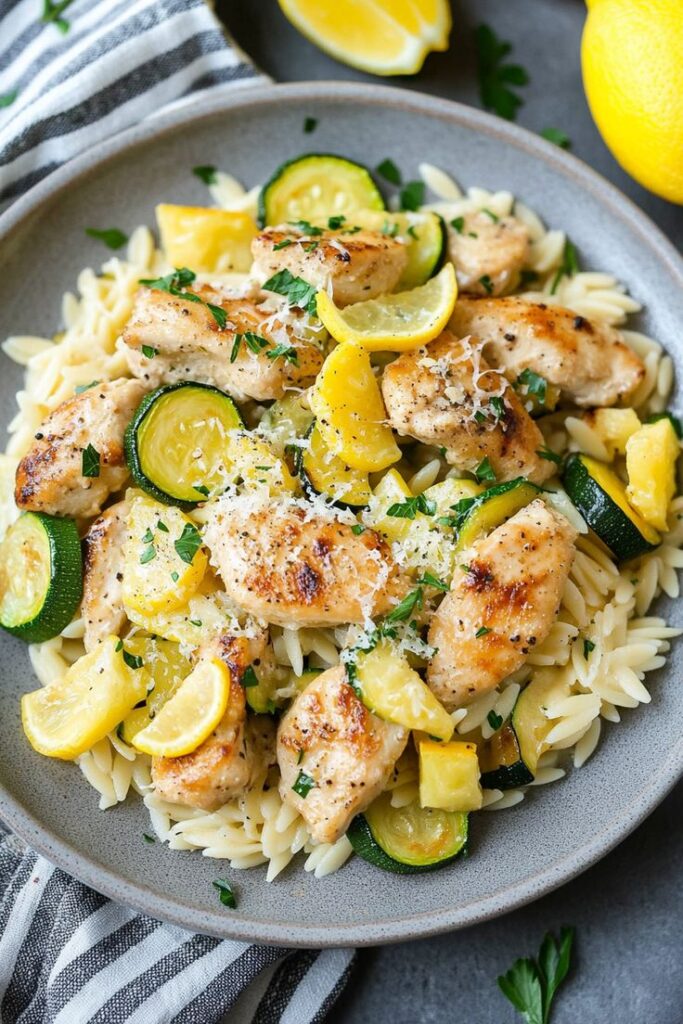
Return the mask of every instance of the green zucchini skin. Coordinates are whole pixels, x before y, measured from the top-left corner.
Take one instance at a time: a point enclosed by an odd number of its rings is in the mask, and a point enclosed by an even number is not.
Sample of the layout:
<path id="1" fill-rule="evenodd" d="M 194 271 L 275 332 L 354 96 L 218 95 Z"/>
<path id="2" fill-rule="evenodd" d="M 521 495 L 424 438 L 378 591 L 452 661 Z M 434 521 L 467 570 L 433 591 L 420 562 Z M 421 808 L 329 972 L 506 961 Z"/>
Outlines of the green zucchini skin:
<path id="1" fill-rule="evenodd" d="M 486 525 L 492 530 L 533 500 L 542 489 L 522 476 L 509 481 L 494 485 L 472 499 L 472 503 L 462 515 L 457 527 L 457 549 L 468 547 L 483 533 L 487 532 Z M 500 505 L 501 516 L 493 516 L 495 522 L 487 523 L 486 521 L 495 507 L 491 502 Z M 483 531 L 477 528 L 481 520 L 484 526 Z"/>
<path id="2" fill-rule="evenodd" d="M 512 721 L 508 721 L 487 742 L 480 757 L 483 768 L 487 763 L 496 765 L 486 770 L 482 770 L 481 783 L 484 788 L 505 790 L 527 785 L 533 782 L 534 776 L 522 758 L 518 739 L 514 727 L 514 711 Z"/>
<path id="3" fill-rule="evenodd" d="M 465 858 L 468 854 L 468 825 L 465 826 L 465 836 L 460 846 L 449 855 L 439 860 L 422 865 L 408 864 L 395 859 L 388 854 L 377 842 L 367 820 L 363 814 L 359 814 L 352 821 L 346 834 L 356 854 L 374 866 L 394 874 L 421 874 L 438 869 L 460 857 Z"/>
<path id="4" fill-rule="evenodd" d="M 258 200 L 258 224 L 262 228 L 270 224 L 278 222 L 278 218 L 271 219 L 271 213 L 270 202 L 275 190 L 283 186 L 292 169 L 306 161 L 328 160 L 335 162 L 341 162 L 354 168 L 367 176 L 367 201 L 362 208 L 381 210 L 386 208 L 384 200 L 368 169 L 364 165 L 337 154 L 315 152 L 300 155 L 281 164 L 262 188 Z"/>
<path id="5" fill-rule="evenodd" d="M 72 519 L 55 517 L 39 512 L 27 512 L 18 520 L 26 522 L 26 517 L 31 517 L 38 528 L 43 529 L 48 539 L 50 564 L 50 581 L 40 609 L 32 619 L 22 623 L 11 625 L 1 622 L 2 628 L 12 635 L 28 643 L 34 644 L 41 643 L 58 636 L 73 618 L 82 597 L 83 577 L 81 545 L 76 524 Z"/>
<path id="6" fill-rule="evenodd" d="M 307 498 L 312 499 L 321 494 L 329 500 L 333 506 L 346 510 L 357 511 L 367 508 L 367 504 L 357 504 L 344 501 L 340 499 L 333 499 L 331 495 L 325 493 L 317 488 L 313 479 L 310 466 L 307 467 L 307 461 L 308 449 L 297 448 L 294 457 L 294 468 L 301 481 L 302 488 Z M 305 435 L 306 440 L 310 438 L 316 426 L 316 421 L 313 419 Z"/>
<path id="7" fill-rule="evenodd" d="M 236 419 L 236 427 L 244 427 L 242 416 L 231 397 L 219 389 L 205 383 L 190 381 L 182 381 L 175 383 L 162 385 L 144 397 L 135 412 L 125 431 L 124 438 L 124 450 L 126 462 L 136 485 L 152 497 L 164 504 L 176 506 L 185 511 L 193 509 L 205 499 L 201 496 L 195 501 L 188 501 L 169 494 L 156 485 L 143 471 L 141 463 L 141 455 L 138 444 L 138 433 L 146 417 L 159 399 L 186 388 L 199 389 L 220 397 L 231 407 Z"/>
<path id="8" fill-rule="evenodd" d="M 590 527 L 614 554 L 618 561 L 626 561 L 652 550 L 657 546 L 646 539 L 635 524 L 591 475 L 580 454 L 572 454 L 567 461 L 563 478 L 563 484 L 570 498 Z"/>

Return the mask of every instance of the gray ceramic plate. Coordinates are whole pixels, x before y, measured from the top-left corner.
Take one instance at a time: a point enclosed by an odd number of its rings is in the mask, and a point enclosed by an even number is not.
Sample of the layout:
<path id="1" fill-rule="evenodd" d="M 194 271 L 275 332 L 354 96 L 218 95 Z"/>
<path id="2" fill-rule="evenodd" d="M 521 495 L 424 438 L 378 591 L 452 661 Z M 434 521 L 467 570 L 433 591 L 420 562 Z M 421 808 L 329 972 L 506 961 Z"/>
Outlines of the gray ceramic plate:
<path id="1" fill-rule="evenodd" d="M 74 766 L 46 760 L 29 749 L 20 727 L 19 696 L 35 685 L 24 646 L 4 636 L 0 640 L 0 814 L 9 825 L 54 862 L 103 893 L 155 916 L 213 935 L 293 945 L 367 944 L 427 935 L 494 916 L 533 899 L 573 877 L 613 847 L 649 813 L 678 779 L 683 763 L 680 722 L 683 717 L 683 644 L 675 649 L 667 669 L 650 677 L 653 704 L 625 714 L 623 725 L 609 728 L 591 764 L 560 783 L 534 792 L 518 810 L 474 816 L 470 859 L 442 871 L 410 878 L 387 875 L 356 859 L 335 875 L 319 882 L 294 866 L 269 886 L 261 869 L 233 874 L 240 894 L 238 911 L 222 909 L 211 883 L 226 867 L 201 856 L 144 844 L 141 834 L 149 828 L 145 811 L 137 799 L 101 814 L 93 792 Z M 206 99 L 132 129 L 53 175 L 0 218 L 0 337 L 13 333 L 51 333 L 59 321 L 61 293 L 72 287 L 80 267 L 99 264 L 106 252 L 83 234 L 85 225 L 130 227 L 153 222 L 154 205 L 161 200 L 205 204 L 208 194 L 190 171 L 195 164 L 217 164 L 249 184 L 260 182 L 279 163 L 306 150 L 341 152 L 372 166 L 389 156 L 411 177 L 423 158 L 450 171 L 462 182 L 508 189 L 537 209 L 549 224 L 564 227 L 578 247 L 584 266 L 612 270 L 647 307 L 640 325 L 670 348 L 681 375 L 680 304 L 683 270 L 679 257 L 657 229 L 626 199 L 577 160 L 523 130 L 453 103 L 381 87 L 314 83 L 254 89 Z M 21 373 L 6 359 L 0 381 L 4 420 L 10 420 Z M 313 136 L 301 133 L 305 115 L 319 119 Z M 661 612 L 676 620 L 676 611 L 662 602 Z"/>

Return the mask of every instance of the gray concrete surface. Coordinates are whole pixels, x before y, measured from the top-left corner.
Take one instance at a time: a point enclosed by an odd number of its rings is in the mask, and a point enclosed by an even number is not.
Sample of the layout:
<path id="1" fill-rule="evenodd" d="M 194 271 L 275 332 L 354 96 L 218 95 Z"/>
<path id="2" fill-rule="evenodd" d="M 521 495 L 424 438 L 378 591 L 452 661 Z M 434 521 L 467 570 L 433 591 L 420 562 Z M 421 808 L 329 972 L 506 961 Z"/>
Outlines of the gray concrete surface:
<path id="1" fill-rule="evenodd" d="M 577 927 L 576 967 L 556 1003 L 555 1024 L 683 1024 L 683 791 L 679 787 L 638 831 L 598 865 L 557 892 L 517 912 L 467 930 L 419 942 L 361 951 L 354 976 L 328 1021 L 332 1024 L 512 1024 L 520 1019 L 498 991 L 495 978 L 519 956 L 535 953 L 545 931 L 571 923 Z M 580 78 L 579 43 L 586 8 L 581 0 L 461 0 L 454 4 L 454 30 L 449 53 L 430 55 L 420 76 L 388 80 L 392 83 L 479 106 L 472 31 L 482 21 L 515 46 L 512 58 L 526 66 L 531 78 L 517 122 L 535 131 L 554 126 L 571 137 L 572 151 L 616 184 L 653 218 L 679 248 L 683 246 L 683 210 L 647 193 L 620 170 L 598 135 L 585 102 Z M 274 0 L 218 0 L 217 7 L 240 44 L 262 69 L 279 81 L 314 79 L 371 79 L 331 60 L 300 36 L 285 20 Z"/>

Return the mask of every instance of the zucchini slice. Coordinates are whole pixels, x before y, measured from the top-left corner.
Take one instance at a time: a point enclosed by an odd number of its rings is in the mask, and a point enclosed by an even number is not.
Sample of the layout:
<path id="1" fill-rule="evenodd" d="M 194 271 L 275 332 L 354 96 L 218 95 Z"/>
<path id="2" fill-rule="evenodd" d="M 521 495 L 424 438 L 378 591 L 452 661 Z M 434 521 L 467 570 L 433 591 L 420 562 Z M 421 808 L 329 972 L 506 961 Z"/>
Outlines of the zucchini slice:
<path id="1" fill-rule="evenodd" d="M 468 814 L 421 807 L 417 802 L 398 808 L 391 807 L 391 793 L 385 792 L 362 814 L 354 818 L 347 832 L 347 836 L 356 853 L 363 859 L 384 870 L 401 874 L 421 873 L 437 868 L 467 852 Z"/>
<path id="2" fill-rule="evenodd" d="M 304 393 L 290 393 L 275 401 L 264 414 L 260 422 L 260 427 L 267 432 L 277 446 L 283 450 L 294 441 L 299 438 L 303 438 L 313 422 L 314 416 L 308 404 L 308 399 Z"/>
<path id="3" fill-rule="evenodd" d="M 520 477 L 513 480 L 493 486 L 473 498 L 466 498 L 456 506 L 457 549 L 461 550 L 469 547 L 481 537 L 491 532 L 537 497 L 541 489 L 526 479 Z"/>
<path id="4" fill-rule="evenodd" d="M 481 783 L 484 788 L 504 790 L 530 784 L 534 777 L 521 755 L 520 746 L 512 721 L 508 721 L 487 740 L 480 749 L 479 756 L 481 771 Z M 525 749 L 529 749 L 528 743 Z"/>
<path id="5" fill-rule="evenodd" d="M 627 500 L 625 484 L 608 465 L 583 454 L 573 454 L 568 458 L 563 478 L 564 487 L 572 501 L 596 535 L 603 541 L 619 561 L 631 559 L 655 548 L 660 542 L 660 535 L 639 514 Z"/>
<path id="6" fill-rule="evenodd" d="M 346 158 L 330 154 L 305 154 L 281 165 L 262 189 L 259 198 L 259 222 L 261 227 L 305 220 L 314 221 L 334 215 L 348 216 L 359 210 L 385 210 L 385 203 L 367 168 Z"/>
<path id="7" fill-rule="evenodd" d="M 328 449 L 314 421 L 305 435 L 309 442 L 309 447 L 296 449 L 295 468 L 301 480 L 304 492 L 310 497 L 321 494 L 338 507 L 348 509 L 359 509 L 367 506 L 372 495 L 367 472 L 348 467 L 341 458 Z"/>
<path id="8" fill-rule="evenodd" d="M 142 400 L 126 430 L 124 443 L 126 459 L 136 484 L 158 501 L 189 509 L 224 489 L 223 471 L 225 467 L 227 433 L 244 425 L 237 406 L 229 396 L 215 387 L 197 382 L 181 382 L 157 388 Z"/>
<path id="9" fill-rule="evenodd" d="M 275 690 L 293 687 L 298 695 L 321 673 L 322 669 L 305 669 L 300 677 L 292 671 L 283 670 L 281 675 L 260 673 L 257 665 L 253 673 L 248 673 L 242 680 L 245 691 L 247 702 L 252 711 L 258 714 L 273 714 L 289 701 L 274 702 Z"/>
<path id="10" fill-rule="evenodd" d="M 9 529 L 0 547 L 0 624 L 6 631 L 28 643 L 41 643 L 58 635 L 72 619 L 81 599 L 83 582 L 80 538 L 75 524 L 71 519 L 59 518 L 37 512 L 29 512 L 22 515 Z"/>

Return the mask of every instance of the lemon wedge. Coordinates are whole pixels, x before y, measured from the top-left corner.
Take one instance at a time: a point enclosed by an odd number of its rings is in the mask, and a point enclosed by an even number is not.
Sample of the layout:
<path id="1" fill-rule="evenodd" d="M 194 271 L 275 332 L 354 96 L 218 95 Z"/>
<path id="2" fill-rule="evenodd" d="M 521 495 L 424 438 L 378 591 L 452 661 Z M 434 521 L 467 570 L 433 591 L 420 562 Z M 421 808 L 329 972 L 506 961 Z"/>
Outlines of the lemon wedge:
<path id="1" fill-rule="evenodd" d="M 154 756 L 169 757 L 179 757 L 192 752 L 212 733 L 225 713 L 230 693 L 230 677 L 228 669 L 221 660 L 205 658 L 200 660 L 187 678 L 164 705 L 151 723 L 134 736 L 133 745 L 140 751 Z"/>
<path id="2" fill-rule="evenodd" d="M 62 678 L 22 697 L 21 712 L 24 731 L 33 748 L 43 755 L 68 760 L 74 759 L 107 735 L 131 710 L 139 701 L 145 699 L 151 680 L 140 659 L 131 655 L 118 637 L 110 636 L 91 652 L 78 659 Z"/>
<path id="3" fill-rule="evenodd" d="M 444 330 L 451 316 L 457 297 L 457 283 L 453 264 L 447 263 L 439 273 L 424 284 L 408 291 L 391 294 L 349 305 L 342 309 L 337 308 L 326 292 L 320 291 L 316 297 L 318 315 L 329 332 L 338 342 L 359 345 L 371 351 L 407 351 L 419 348 L 435 338 Z"/>
<path id="4" fill-rule="evenodd" d="M 337 60 L 368 72 L 381 75 L 413 74 L 419 71 L 430 50 L 447 50 L 452 22 L 448 0 L 346 0 L 342 5 L 336 0 L 279 0 L 281 9 L 292 24 L 311 41 Z"/>

